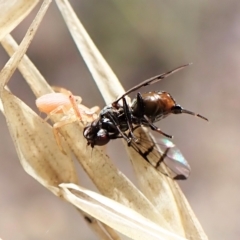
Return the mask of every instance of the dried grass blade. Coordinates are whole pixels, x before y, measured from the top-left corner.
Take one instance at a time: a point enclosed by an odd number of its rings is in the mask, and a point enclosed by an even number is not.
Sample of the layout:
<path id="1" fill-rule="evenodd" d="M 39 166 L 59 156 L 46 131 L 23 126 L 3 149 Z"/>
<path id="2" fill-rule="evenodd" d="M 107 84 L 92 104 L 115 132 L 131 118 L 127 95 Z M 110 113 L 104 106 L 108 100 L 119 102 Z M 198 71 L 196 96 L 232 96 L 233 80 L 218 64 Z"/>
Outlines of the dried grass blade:
<path id="1" fill-rule="evenodd" d="M 104 225 L 99 221 L 90 215 L 76 207 L 76 208 L 81 215 L 83 216 L 85 221 L 91 228 L 99 238 L 99 239 L 104 240 L 110 240 L 115 239 L 114 237 L 113 239 L 107 230 L 106 232 L 105 226 L 101 226 Z M 110 232 L 115 236 L 116 236 L 116 239 L 118 239 L 118 237 L 117 233 L 113 230 L 111 229 L 114 233 Z"/>
<path id="2" fill-rule="evenodd" d="M 1 99 L 0 100 L 0 110 L 4 115 L 4 110 L 3 105 Z"/>
<path id="3" fill-rule="evenodd" d="M 78 18 L 67 0 L 55 0 L 62 14 L 70 32 L 78 48 L 80 53 L 89 69 L 90 73 L 92 74 L 93 78 L 97 85 L 107 104 L 111 102 L 118 96 L 124 93 L 124 89 L 114 73 L 92 41 Z"/>
<path id="4" fill-rule="evenodd" d="M 60 187 L 62 187 L 64 193 L 63 195 L 67 200 L 71 202 L 77 207 L 87 212 L 96 218 L 120 232 L 131 238 L 137 240 L 144 239 L 175 240 L 181 240 L 185 239 L 174 234 L 162 228 L 150 221 L 146 219 L 136 212 L 110 199 L 91 191 L 85 189 L 76 185 L 72 184 L 61 184 Z"/>
<path id="5" fill-rule="evenodd" d="M 78 183 L 74 165 L 71 157 L 61 153 L 53 135 L 51 126 L 45 122 L 25 104 L 19 99 L 4 89 L 2 92 L 2 100 L 5 112 L 5 115 L 11 136 L 13 140 L 21 163 L 26 172 L 55 194 L 59 196 L 58 184 L 62 183 Z"/>
<path id="6" fill-rule="evenodd" d="M 0 40 L 7 34 L 11 32 L 31 11 L 36 5 L 39 1 L 40 0 L 8 0 L 6 1 L 2 0 L 0 3 L 1 14 L 0 17 Z"/>
<path id="7" fill-rule="evenodd" d="M 27 50 L 44 16 L 51 2 L 51 0 L 45 0 L 42 5 L 38 13 L 29 28 L 17 51 L 15 52 L 13 58 L 12 56 L 1 71 L 0 76 L 1 81 L 0 86 L 0 91 L 1 91 L 8 81 L 17 67 L 23 56 Z"/>
<path id="8" fill-rule="evenodd" d="M 37 98 L 45 94 L 53 92 L 53 90 L 52 89 L 38 70 L 28 57 L 27 55 L 24 55 L 21 61 L 18 66 L 18 68 L 21 73 Z M 11 58 L 11 56 L 18 50 L 19 46 L 10 34 L 7 34 L 1 41 L 1 43 L 4 48 Z"/>
<path id="9" fill-rule="evenodd" d="M 185 232 L 186 238 L 190 240 L 197 240 L 195 239 L 203 240 L 207 240 L 208 238 L 203 229 L 201 225 L 190 206 L 186 198 L 183 194 L 179 186 L 175 181 L 171 185 L 172 190 L 174 197 L 175 195 L 177 205 L 179 210 L 181 210 L 181 214 L 182 222 L 184 229 L 188 229 Z"/>
<path id="10" fill-rule="evenodd" d="M 121 239 L 115 230 L 113 229 L 109 226 L 101 222 L 101 223 L 105 230 L 107 232 L 111 239 L 117 240 L 121 240 Z"/>

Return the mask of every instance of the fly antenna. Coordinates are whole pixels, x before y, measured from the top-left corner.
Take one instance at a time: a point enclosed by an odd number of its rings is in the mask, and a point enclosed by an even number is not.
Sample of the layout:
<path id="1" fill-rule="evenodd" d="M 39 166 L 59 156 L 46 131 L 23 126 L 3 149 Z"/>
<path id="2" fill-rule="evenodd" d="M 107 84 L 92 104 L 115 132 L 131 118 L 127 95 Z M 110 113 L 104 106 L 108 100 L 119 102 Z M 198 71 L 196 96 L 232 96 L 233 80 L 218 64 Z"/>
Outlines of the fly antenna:
<path id="1" fill-rule="evenodd" d="M 198 117 L 204 120 L 209 121 L 207 118 L 201 115 L 190 111 L 185 109 L 182 109 L 181 113 L 185 113 L 188 114 Z"/>
<path id="2" fill-rule="evenodd" d="M 183 113 L 192 115 L 200 118 L 207 121 L 209 120 L 205 117 L 201 115 L 188 110 L 184 109 L 179 105 L 175 105 L 173 108 L 172 106 L 171 113 L 175 114 L 179 114 Z"/>

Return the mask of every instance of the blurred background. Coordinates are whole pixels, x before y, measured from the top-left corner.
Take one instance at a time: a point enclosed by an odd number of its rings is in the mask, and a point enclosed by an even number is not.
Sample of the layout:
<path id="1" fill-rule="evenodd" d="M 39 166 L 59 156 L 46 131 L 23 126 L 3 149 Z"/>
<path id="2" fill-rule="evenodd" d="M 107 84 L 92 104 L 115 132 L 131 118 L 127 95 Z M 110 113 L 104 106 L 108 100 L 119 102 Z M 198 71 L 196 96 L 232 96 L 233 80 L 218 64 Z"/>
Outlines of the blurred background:
<path id="1" fill-rule="evenodd" d="M 157 124 L 164 132 L 174 135 L 174 142 L 182 152 L 191 165 L 192 171 L 188 181 L 180 182 L 181 186 L 209 239 L 240 239 L 240 223 L 239 219 L 240 205 L 239 175 L 240 165 L 240 103 L 240 0 L 221 1 L 213 0 L 205 1 L 150 0 L 146 1 L 108 0 L 72 0 L 71 2 L 77 14 L 95 43 L 126 89 L 148 78 L 189 62 L 194 64 L 162 82 L 143 89 L 140 91 L 163 90 L 170 92 L 181 106 L 210 118 L 210 124 L 188 115 L 171 116 Z M 0 192 L 0 237 L 5 240 L 21 239 L 86 239 L 91 240 L 96 238 L 74 208 L 57 198 L 24 172 L 20 164 L 6 125 L 4 117 L 0 115 Z M 28 50 L 28 55 L 51 85 L 63 86 L 82 98 L 86 106 L 98 105 L 102 108 L 105 104 L 71 38 L 54 1 Z M 19 73 L 17 71 L 10 81 L 11 90 L 36 111 L 35 98 Z M 133 180 L 133 171 L 127 157 L 120 149 L 122 145 L 121 141 L 115 141 L 108 146 L 109 154 L 124 173 Z M 37 8 L 11 33 L 20 42 L 36 13 Z M 2 68 L 9 58 L 4 50 L 0 47 L 0 67 Z M 81 183 L 86 187 L 91 187 L 91 182 L 81 173 Z"/>

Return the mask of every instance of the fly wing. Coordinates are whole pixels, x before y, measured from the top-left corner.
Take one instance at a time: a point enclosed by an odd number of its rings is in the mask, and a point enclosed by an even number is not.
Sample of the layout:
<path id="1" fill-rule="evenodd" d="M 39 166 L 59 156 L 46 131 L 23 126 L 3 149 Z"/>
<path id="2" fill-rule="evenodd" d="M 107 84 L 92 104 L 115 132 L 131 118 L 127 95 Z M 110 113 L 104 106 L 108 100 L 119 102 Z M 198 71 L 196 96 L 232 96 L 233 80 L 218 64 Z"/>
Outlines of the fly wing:
<path id="1" fill-rule="evenodd" d="M 167 72 L 156 76 L 148 79 L 135 86 L 127 91 L 115 101 L 112 103 L 115 104 L 124 97 L 130 93 L 141 88 L 141 87 L 153 84 L 173 74 L 178 71 L 179 71 L 188 66 L 192 64 L 190 63 L 189 63 L 176 68 Z"/>
<path id="2" fill-rule="evenodd" d="M 158 138 L 156 143 L 154 138 L 149 134 L 148 138 L 140 133 L 135 136 L 138 138 L 138 142 L 131 142 L 131 146 L 148 162 L 156 169 L 162 173 L 174 179 L 178 180 L 182 180 L 187 179 L 190 173 L 190 167 L 188 163 L 179 150 L 172 142 L 165 138 Z"/>
<path id="3" fill-rule="evenodd" d="M 187 161 L 184 157 L 179 149 L 169 140 L 165 138 L 161 138 L 163 139 L 158 139 L 158 141 L 156 144 L 156 148 L 159 148 L 163 155 L 162 160 L 169 169 L 174 173 L 175 173 L 174 179 L 183 180 L 188 178 L 190 174 L 191 169 L 190 166 Z"/>

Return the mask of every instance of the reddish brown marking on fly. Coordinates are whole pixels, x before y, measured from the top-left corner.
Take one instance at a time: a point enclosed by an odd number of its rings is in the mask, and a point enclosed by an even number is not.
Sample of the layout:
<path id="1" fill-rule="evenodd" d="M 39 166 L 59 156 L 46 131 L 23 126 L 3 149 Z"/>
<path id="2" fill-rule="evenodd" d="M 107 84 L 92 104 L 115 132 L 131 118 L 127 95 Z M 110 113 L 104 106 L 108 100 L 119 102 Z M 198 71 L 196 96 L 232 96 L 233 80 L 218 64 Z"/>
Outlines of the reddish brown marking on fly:
<path id="1" fill-rule="evenodd" d="M 164 107 L 166 111 L 170 111 L 172 107 L 176 105 L 175 101 L 174 100 L 169 93 L 165 92 L 161 92 L 160 94 L 158 93 L 159 94 L 162 101 L 161 100 L 162 105 L 164 102 Z"/>

